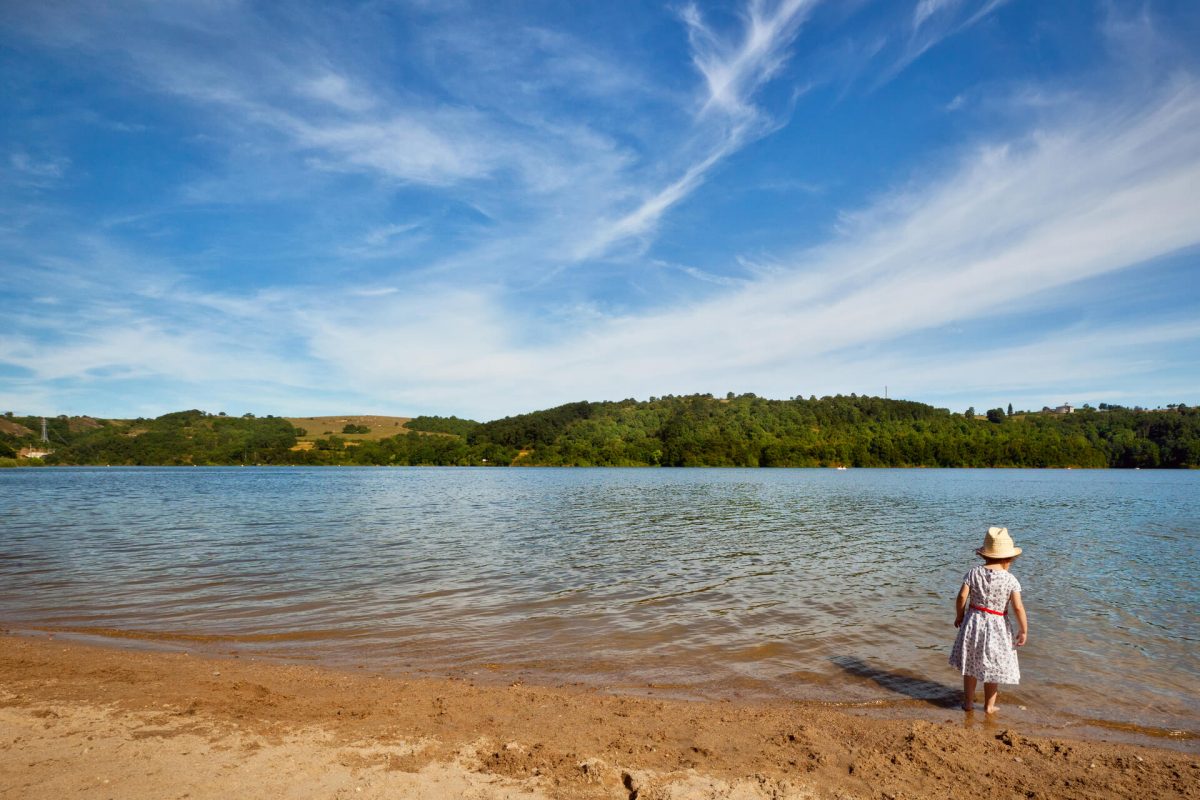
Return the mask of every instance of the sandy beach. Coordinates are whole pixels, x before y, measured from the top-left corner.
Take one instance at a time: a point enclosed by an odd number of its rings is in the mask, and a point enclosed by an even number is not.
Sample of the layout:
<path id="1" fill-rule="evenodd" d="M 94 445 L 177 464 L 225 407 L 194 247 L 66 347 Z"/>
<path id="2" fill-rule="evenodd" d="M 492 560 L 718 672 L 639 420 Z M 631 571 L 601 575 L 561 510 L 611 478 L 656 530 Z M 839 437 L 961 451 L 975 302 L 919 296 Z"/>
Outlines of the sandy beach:
<path id="1" fill-rule="evenodd" d="M 815 705 L 669 701 L 568 688 L 481 685 L 465 680 L 403 679 L 239 659 L 97 647 L 59 639 L 0 636 L 0 797 L 205 798 L 641 798 L 903 798 L 976 796 L 1010 798 L 1200 797 L 1200 758 L 1187 753 L 1123 744 L 1041 738 L 1005 726 L 1002 712 L 994 721 L 947 712 L 945 722 L 870 719 Z"/>

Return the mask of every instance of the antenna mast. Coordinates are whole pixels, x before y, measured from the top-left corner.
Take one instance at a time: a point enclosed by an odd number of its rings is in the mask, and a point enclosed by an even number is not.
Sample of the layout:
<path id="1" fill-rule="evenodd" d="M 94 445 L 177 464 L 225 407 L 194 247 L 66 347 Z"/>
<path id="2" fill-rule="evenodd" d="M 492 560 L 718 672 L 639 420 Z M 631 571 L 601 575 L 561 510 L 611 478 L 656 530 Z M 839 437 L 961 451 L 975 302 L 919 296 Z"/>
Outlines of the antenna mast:
<path id="1" fill-rule="evenodd" d="M 48 443 L 48 432 L 46 418 L 42 416 L 41 421 L 41 440 Z"/>

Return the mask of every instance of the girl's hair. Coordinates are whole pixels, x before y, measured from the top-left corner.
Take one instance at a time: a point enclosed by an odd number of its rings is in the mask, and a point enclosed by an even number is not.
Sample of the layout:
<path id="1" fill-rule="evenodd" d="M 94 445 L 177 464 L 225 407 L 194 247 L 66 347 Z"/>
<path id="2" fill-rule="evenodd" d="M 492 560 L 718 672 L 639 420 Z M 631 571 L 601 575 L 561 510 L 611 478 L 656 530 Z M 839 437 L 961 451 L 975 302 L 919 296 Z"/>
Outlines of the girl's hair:
<path id="1" fill-rule="evenodd" d="M 990 565 L 992 564 L 1009 562 L 1014 560 L 1017 556 L 1012 556 L 1004 558 L 995 558 L 991 557 L 981 556 L 984 560 L 986 564 Z"/>

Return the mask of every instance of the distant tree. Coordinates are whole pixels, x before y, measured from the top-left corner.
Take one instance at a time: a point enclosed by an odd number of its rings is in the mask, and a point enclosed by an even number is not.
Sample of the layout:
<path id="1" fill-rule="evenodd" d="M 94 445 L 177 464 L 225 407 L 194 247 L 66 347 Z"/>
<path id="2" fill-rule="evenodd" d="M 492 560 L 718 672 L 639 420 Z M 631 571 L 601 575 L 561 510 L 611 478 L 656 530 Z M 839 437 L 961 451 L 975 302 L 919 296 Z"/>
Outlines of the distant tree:
<path id="1" fill-rule="evenodd" d="M 403 427 L 412 431 L 417 431 L 452 434 L 465 437 L 481 425 L 477 421 L 460 419 L 455 416 L 446 417 L 428 416 L 418 416 L 405 423 Z"/>
<path id="2" fill-rule="evenodd" d="M 344 434 L 365 434 L 371 432 L 368 426 L 361 424 L 355 424 L 351 423 L 344 426 L 342 432 Z"/>
<path id="3" fill-rule="evenodd" d="M 1010 418 L 1013 414 L 1013 407 L 1011 403 L 1012 402 L 1010 402 L 1007 407 L 1007 414 Z"/>
<path id="4" fill-rule="evenodd" d="M 218 411 L 218 416 L 223 417 L 225 417 L 227 412 L 221 411 L 219 413 Z"/>
<path id="5" fill-rule="evenodd" d="M 1005 411 L 1001 408 L 987 410 L 987 418 L 989 422 L 1000 423 L 1005 420 Z"/>
<path id="6" fill-rule="evenodd" d="M 974 419 L 975 415 L 975 410 L 973 406 L 969 406 L 965 412 L 965 417 L 968 419 Z"/>

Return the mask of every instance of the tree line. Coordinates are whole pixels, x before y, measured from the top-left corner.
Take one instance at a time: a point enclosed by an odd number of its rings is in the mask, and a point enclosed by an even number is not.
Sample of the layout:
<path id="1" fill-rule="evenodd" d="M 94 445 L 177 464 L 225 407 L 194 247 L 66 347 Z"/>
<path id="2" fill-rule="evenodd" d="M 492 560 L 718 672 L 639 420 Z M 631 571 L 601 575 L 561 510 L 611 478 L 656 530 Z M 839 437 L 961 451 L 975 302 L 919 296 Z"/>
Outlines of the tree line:
<path id="1" fill-rule="evenodd" d="M 1200 410 L 1181 405 L 1154 411 L 1118 407 L 1084 408 L 1071 414 L 1024 413 L 994 408 L 985 415 L 957 414 L 921 403 L 856 395 L 769 400 L 748 394 L 718 398 L 706 394 L 604 402 L 578 402 L 483 423 L 451 417 L 418 416 L 405 425 L 409 432 L 380 440 L 353 442 L 335 436 L 317 441 L 312 449 L 297 449 L 298 431 L 286 419 L 216 416 L 197 410 L 177 412 L 151 420 L 72 422 L 83 418 L 50 420 L 52 453 L 45 463 L 135 465 L 214 464 L 537 466 L 932 467 L 1053 467 L 1200 468 Z M 36 439 L 40 418 L 5 418 L 30 430 L 29 437 L 0 431 L 0 457 Z"/>

